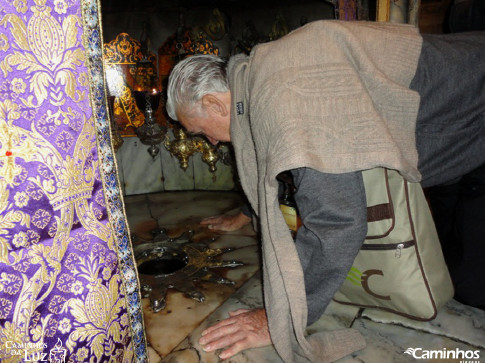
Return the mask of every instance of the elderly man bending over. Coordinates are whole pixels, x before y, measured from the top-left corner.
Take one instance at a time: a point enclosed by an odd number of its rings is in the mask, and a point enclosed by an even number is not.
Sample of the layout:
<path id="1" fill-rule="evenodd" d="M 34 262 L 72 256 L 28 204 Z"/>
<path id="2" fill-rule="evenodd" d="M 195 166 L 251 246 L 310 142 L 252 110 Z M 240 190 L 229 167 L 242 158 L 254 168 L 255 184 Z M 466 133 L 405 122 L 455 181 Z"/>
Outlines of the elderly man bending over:
<path id="1" fill-rule="evenodd" d="M 485 40 L 484 33 L 423 36 L 412 26 L 366 22 L 316 21 L 300 28 L 276 41 L 255 46 L 250 56 L 238 55 L 226 62 L 215 56 L 204 55 L 187 58 L 175 67 L 169 79 L 167 109 L 170 117 L 178 121 L 191 133 L 205 135 L 212 144 L 231 141 L 234 146 L 238 171 L 244 191 L 261 224 L 265 309 L 234 311 L 229 318 L 206 330 L 200 340 L 207 351 L 225 348 L 219 357 L 227 358 L 247 348 L 273 344 L 284 361 L 333 361 L 365 346 L 361 335 L 351 329 L 305 336 L 305 327 L 319 318 L 345 278 L 366 236 L 366 200 L 361 171 L 377 167 L 396 169 L 410 182 L 420 182 L 425 187 L 452 182 L 484 165 L 485 157 Z M 295 196 L 303 222 L 294 243 L 279 210 L 277 175 L 290 170 L 298 191 Z M 485 291 L 484 281 L 475 281 L 477 291 Z"/>

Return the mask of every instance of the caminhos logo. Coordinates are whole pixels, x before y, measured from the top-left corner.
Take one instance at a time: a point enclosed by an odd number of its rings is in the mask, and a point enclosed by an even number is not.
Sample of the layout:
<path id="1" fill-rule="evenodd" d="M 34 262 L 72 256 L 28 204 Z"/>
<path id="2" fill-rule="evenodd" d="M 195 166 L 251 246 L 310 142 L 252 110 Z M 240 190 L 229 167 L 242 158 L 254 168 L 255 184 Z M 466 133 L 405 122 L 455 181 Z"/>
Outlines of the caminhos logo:
<path id="1" fill-rule="evenodd" d="M 6 356 L 10 358 L 15 362 L 28 362 L 37 363 L 41 362 L 58 363 L 65 363 L 66 359 L 67 351 L 63 346 L 63 344 L 58 337 L 57 342 L 53 348 L 49 350 L 49 354 L 43 351 L 47 348 L 47 344 L 41 341 L 34 343 L 30 342 L 22 343 L 10 341 L 6 341 L 4 346 L 0 348 L 0 353 L 3 352 Z"/>
<path id="2" fill-rule="evenodd" d="M 416 359 L 459 359 L 461 363 L 480 363 L 480 350 L 463 350 L 458 348 L 454 349 L 450 349 L 444 348 L 440 350 L 427 350 L 420 348 L 408 348 L 403 352 L 412 356 Z"/>

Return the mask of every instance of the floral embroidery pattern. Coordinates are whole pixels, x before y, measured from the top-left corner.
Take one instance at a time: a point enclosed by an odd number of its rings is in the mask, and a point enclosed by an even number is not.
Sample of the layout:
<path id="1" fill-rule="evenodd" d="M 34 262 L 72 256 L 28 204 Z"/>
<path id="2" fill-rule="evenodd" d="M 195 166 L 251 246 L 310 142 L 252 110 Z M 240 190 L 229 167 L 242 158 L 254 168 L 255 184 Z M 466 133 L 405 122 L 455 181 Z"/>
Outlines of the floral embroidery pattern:
<path id="1" fill-rule="evenodd" d="M 7 343 L 29 346 L 28 354 L 47 352 L 60 342 L 67 351 L 68 361 L 102 361 L 147 362 L 139 289 L 117 179 L 106 112 L 102 63 L 102 43 L 99 30 L 98 7 L 96 0 L 10 0 L 2 3 L 0 17 L 0 314 L 0 361 L 5 362 L 18 362 L 19 354 L 5 349 Z"/>

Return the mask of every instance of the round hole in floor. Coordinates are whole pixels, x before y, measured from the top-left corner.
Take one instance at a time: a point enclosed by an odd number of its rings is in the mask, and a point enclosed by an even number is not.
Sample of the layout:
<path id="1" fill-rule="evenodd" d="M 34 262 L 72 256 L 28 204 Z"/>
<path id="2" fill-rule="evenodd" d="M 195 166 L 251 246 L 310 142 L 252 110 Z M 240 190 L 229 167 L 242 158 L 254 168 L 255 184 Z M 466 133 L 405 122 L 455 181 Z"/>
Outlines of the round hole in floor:
<path id="1" fill-rule="evenodd" d="M 187 259 L 185 254 L 170 254 L 166 255 L 158 256 L 157 257 L 144 262 L 139 265 L 138 268 L 139 273 L 149 275 L 171 274 L 176 272 L 184 268 L 187 264 Z"/>

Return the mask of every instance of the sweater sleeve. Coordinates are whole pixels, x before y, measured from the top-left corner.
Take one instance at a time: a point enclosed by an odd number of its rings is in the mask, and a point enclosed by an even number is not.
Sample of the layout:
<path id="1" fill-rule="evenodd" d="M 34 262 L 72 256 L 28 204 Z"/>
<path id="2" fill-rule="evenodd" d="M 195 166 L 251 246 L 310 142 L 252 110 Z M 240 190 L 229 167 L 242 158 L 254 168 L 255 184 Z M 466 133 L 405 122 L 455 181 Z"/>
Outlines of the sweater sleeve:
<path id="1" fill-rule="evenodd" d="M 251 208 L 249 204 L 249 202 L 245 202 L 241 207 L 241 213 L 248 217 L 252 217 L 252 212 Z"/>
<path id="2" fill-rule="evenodd" d="M 297 191 L 295 195 L 295 200 L 301 216 L 303 224 L 298 231 L 296 238 L 296 245 L 304 274 L 305 285 L 308 310 L 308 326 L 317 320 L 323 313 L 333 296 L 345 279 L 357 254 L 361 247 L 367 232 L 366 198 L 361 171 L 341 174 L 327 174 L 308 168 L 292 169 L 292 174 Z"/>

